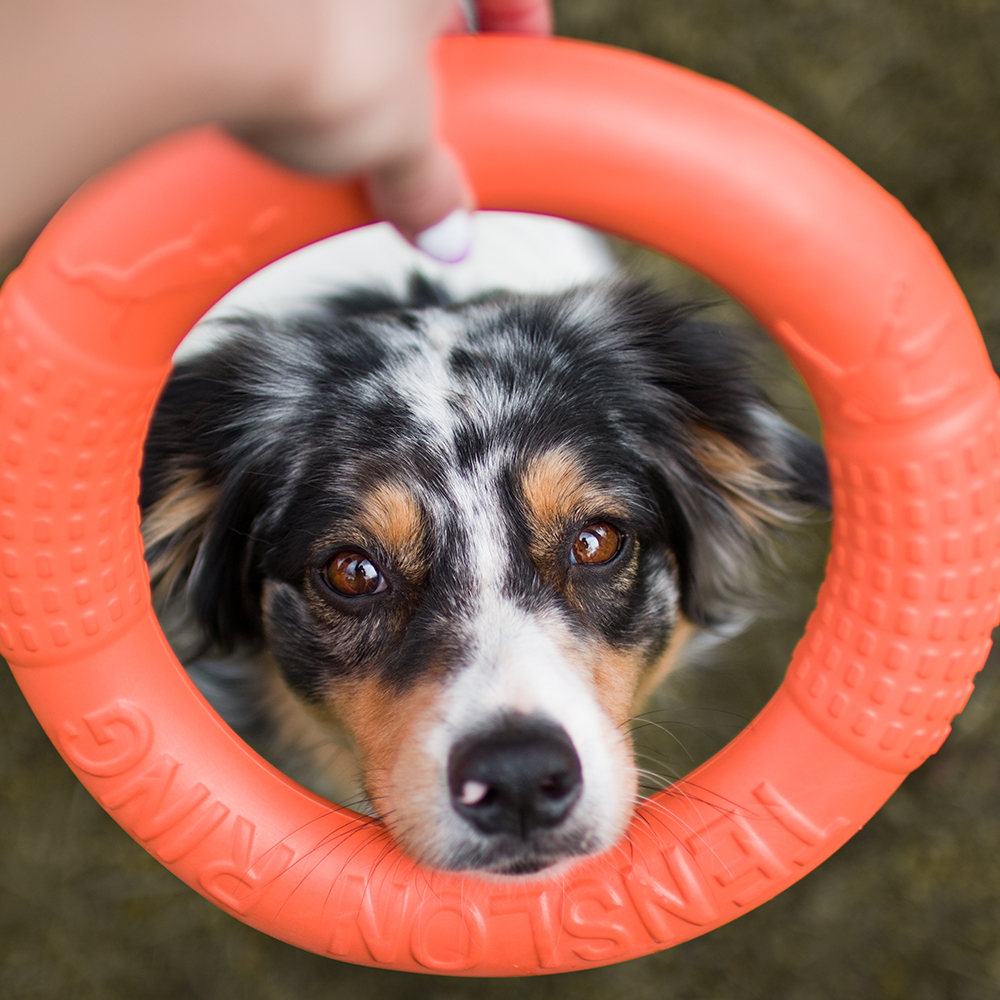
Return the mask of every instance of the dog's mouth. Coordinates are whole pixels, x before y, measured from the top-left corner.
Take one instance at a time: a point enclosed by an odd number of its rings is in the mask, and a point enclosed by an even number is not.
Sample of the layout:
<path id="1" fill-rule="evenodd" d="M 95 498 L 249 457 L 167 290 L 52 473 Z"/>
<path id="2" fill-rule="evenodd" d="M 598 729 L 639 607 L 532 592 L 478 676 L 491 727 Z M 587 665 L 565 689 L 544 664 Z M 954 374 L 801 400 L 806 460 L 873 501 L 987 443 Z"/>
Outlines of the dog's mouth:
<path id="1" fill-rule="evenodd" d="M 581 857 L 591 854 L 593 849 L 586 849 L 586 842 L 574 837 L 573 842 L 566 844 L 561 850 L 550 846 L 544 850 L 526 844 L 494 844 L 464 864 L 456 864 L 454 870 L 505 877 L 543 875 L 547 877 L 563 871 Z"/>
<path id="2" fill-rule="evenodd" d="M 588 836 L 575 824 L 577 828 L 563 835 L 529 836 L 525 838 L 509 835 L 494 835 L 485 840 L 478 838 L 459 847 L 444 867 L 453 870 L 512 876 L 536 874 L 560 866 L 564 867 L 581 857 L 593 853 L 596 846 L 592 837 Z"/>
<path id="3" fill-rule="evenodd" d="M 560 859 L 525 858 L 512 862 L 504 867 L 496 867 L 490 871 L 495 874 L 512 876 L 537 874 L 556 864 Z"/>
<path id="4" fill-rule="evenodd" d="M 461 829 L 452 829 L 447 845 L 429 857 L 426 852 L 427 843 L 405 845 L 420 859 L 441 870 L 502 877 L 543 875 L 547 877 L 561 872 L 583 857 L 597 853 L 603 846 L 579 817 L 574 817 L 565 830 L 532 831 L 523 836 L 511 833 L 485 835 L 463 823 L 457 824 Z"/>

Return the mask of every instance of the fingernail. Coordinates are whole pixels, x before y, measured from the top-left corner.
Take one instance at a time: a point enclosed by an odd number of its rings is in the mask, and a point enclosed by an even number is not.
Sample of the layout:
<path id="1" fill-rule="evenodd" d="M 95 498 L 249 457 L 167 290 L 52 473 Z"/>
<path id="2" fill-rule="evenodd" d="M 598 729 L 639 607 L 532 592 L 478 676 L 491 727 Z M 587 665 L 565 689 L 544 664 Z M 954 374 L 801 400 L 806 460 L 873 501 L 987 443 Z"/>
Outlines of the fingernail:
<path id="1" fill-rule="evenodd" d="M 472 237 L 472 222 L 470 213 L 465 209 L 458 207 L 440 221 L 417 234 L 415 238 L 416 246 L 429 256 L 444 263 L 456 263 L 464 259 L 471 249 Z"/>

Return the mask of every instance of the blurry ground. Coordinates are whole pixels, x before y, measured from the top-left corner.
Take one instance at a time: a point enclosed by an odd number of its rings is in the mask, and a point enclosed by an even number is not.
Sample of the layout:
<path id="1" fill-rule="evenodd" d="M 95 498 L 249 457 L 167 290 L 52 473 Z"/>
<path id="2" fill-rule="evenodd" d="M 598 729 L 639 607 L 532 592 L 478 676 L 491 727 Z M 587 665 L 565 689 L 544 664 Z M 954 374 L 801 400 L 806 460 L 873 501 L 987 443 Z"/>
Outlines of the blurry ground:
<path id="1" fill-rule="evenodd" d="M 83 792 L 42 735 L 6 671 L 0 671 L 0 998 L 229 998 L 272 1000 L 379 996 L 385 1000 L 588 998 L 699 1000 L 976 1000 L 1000 997 L 1000 665 L 990 663 L 944 749 L 919 770 L 862 833 L 807 879 L 740 921 L 673 950 L 615 967 L 539 980 L 464 981 L 358 969 L 299 952 L 230 920 L 178 882 L 125 836 Z M 995 359 L 1000 357 L 1000 0 L 566 0 L 558 5 L 560 32 L 641 49 L 739 85 L 796 118 L 834 144 L 903 201 L 935 239 L 970 300 Z M 789 622 L 764 623 L 718 664 L 677 678 L 655 719 L 670 721 L 679 741 L 661 741 L 652 751 L 680 769 L 726 740 L 761 705 L 779 679 L 817 573 L 815 567 L 784 583 L 776 602 L 789 608 Z M 792 418 L 808 424 L 809 412 L 791 382 L 771 380 Z M 670 268 L 630 254 L 633 263 L 674 285 L 690 280 Z"/>

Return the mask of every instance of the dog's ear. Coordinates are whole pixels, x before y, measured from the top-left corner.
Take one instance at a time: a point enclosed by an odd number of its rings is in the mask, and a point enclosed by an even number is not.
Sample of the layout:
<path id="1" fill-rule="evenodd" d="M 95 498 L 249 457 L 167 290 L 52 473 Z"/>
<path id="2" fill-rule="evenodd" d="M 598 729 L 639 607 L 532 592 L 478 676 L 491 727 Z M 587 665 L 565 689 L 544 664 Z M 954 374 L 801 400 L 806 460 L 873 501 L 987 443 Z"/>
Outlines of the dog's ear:
<path id="1" fill-rule="evenodd" d="M 254 422 L 240 373 L 239 343 L 216 352 L 187 361 L 175 369 L 159 401 L 145 446 L 140 495 L 146 556 L 156 609 L 162 614 L 182 610 L 195 620 L 205 640 L 225 651 L 242 642 L 260 638 L 260 584 L 257 553 L 262 479 L 267 479 L 267 457 L 253 452 L 242 440 L 241 422 Z"/>
<path id="2" fill-rule="evenodd" d="M 687 578 L 682 589 L 685 613 L 696 623 L 715 628 L 739 617 L 742 608 L 765 609 L 767 602 L 759 598 L 763 569 L 774 568 L 777 539 L 829 507 L 829 489 L 825 459 L 819 446 L 783 421 L 775 412 L 750 404 L 739 443 L 725 434 L 716 423 L 692 421 L 688 428 L 693 462 L 671 483 L 688 545 Z"/>
<path id="3" fill-rule="evenodd" d="M 677 556 L 681 576 L 683 612 L 694 622 L 709 627 L 723 625 L 755 600 L 762 567 L 772 560 L 775 537 L 830 507 L 827 464 L 821 447 L 782 419 L 764 397 L 749 374 L 749 355 L 743 335 L 730 327 L 700 319 L 692 307 L 678 307 L 672 300 L 644 285 L 625 284 L 612 293 L 615 319 L 635 355 L 640 384 L 638 424 L 665 515 L 664 531 Z"/>

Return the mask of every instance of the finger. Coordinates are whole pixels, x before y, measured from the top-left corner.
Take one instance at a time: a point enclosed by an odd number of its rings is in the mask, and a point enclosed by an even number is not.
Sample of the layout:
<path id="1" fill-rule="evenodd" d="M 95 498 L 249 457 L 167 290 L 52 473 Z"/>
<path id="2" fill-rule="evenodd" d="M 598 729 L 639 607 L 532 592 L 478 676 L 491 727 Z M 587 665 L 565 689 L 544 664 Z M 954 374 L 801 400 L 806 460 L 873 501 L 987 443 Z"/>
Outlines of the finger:
<path id="1" fill-rule="evenodd" d="M 373 214 L 394 224 L 404 237 L 436 258 L 450 262 L 463 258 L 468 249 L 471 227 L 467 212 L 474 202 L 462 172 L 453 155 L 439 143 L 434 132 L 432 109 L 432 83 L 427 65 L 421 58 L 371 99 L 354 107 L 349 115 L 272 129 L 249 136 L 258 148 L 297 168 L 323 173 L 355 173 L 363 175 Z M 435 228 L 447 220 L 443 229 Z"/>
<path id="2" fill-rule="evenodd" d="M 405 159 L 375 168 L 367 175 L 366 182 L 370 204 L 375 214 L 393 223 L 406 238 L 434 258 L 450 264 L 465 258 L 470 248 L 472 235 L 470 211 L 473 206 L 473 199 L 460 167 L 450 150 L 435 141 Z"/>
<path id="3" fill-rule="evenodd" d="M 452 264 L 467 255 L 472 237 L 469 213 L 475 203 L 463 174 L 452 153 L 435 140 L 429 127 L 401 145 L 398 139 L 401 131 L 380 128 L 377 114 L 359 117 L 354 128 L 340 121 L 334 129 L 319 127 L 263 132 L 244 132 L 240 137 L 290 166 L 318 173 L 362 173 L 370 206 L 376 217 L 391 222 L 405 238 L 435 258 Z M 391 122 L 395 114 L 383 116 Z"/>
<path id="4" fill-rule="evenodd" d="M 540 35 L 552 34 L 553 26 L 553 16 L 550 0 L 477 0 L 476 7 L 479 30 Z"/>
<path id="5" fill-rule="evenodd" d="M 426 50 L 455 8 L 449 0 L 422 0 L 419 10 L 415 0 L 399 0 L 392 16 L 373 23 L 364 5 L 350 4 L 340 11 L 344 18 L 326 27 L 318 43 L 292 114 L 266 122 L 230 122 L 230 129 L 265 152 L 292 166 L 314 172 L 363 175 L 375 214 L 395 224 L 405 238 L 445 261 L 458 259 L 467 251 L 471 226 L 467 215 L 474 199 L 452 154 L 438 145 L 433 124 L 433 84 Z"/>

